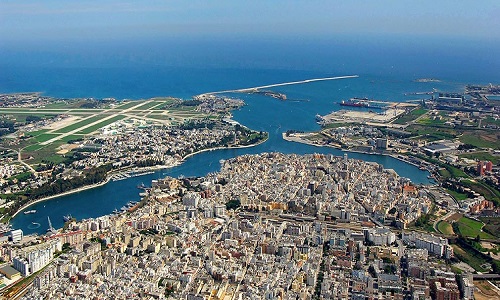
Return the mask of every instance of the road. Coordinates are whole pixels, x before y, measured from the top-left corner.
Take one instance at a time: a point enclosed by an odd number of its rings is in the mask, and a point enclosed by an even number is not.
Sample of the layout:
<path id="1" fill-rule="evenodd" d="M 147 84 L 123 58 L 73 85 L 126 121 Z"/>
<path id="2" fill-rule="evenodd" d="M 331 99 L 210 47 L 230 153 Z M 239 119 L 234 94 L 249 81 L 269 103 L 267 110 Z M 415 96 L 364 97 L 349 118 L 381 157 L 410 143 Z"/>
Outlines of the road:
<path id="1" fill-rule="evenodd" d="M 22 160 L 21 151 L 21 149 L 17 150 L 11 148 L 1 147 L 0 148 L 0 149 L 4 149 L 12 151 L 16 153 L 18 157 L 17 161 L 25 166 L 30 169 L 31 172 L 36 175 L 37 174 L 36 170 L 31 167 L 33 166 L 31 166 Z"/>

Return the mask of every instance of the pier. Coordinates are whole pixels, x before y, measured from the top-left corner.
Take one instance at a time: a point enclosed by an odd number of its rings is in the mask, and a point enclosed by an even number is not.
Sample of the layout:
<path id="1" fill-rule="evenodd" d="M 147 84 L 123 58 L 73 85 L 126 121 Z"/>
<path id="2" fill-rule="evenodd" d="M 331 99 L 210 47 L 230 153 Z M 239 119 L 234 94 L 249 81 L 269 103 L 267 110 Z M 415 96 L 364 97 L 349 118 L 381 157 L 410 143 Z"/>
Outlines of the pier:
<path id="1" fill-rule="evenodd" d="M 343 79 L 358 78 L 358 75 L 346 75 L 348 76 L 326 77 L 324 78 L 306 79 L 307 80 L 289 82 L 273 84 L 261 86 L 245 88 L 240 89 L 228 90 L 212 92 L 204 93 L 194 97 L 202 97 L 202 96 L 219 94 L 230 93 L 257 93 L 260 89 L 264 89 L 282 86 L 294 85 L 322 81 L 326 81 Z"/>

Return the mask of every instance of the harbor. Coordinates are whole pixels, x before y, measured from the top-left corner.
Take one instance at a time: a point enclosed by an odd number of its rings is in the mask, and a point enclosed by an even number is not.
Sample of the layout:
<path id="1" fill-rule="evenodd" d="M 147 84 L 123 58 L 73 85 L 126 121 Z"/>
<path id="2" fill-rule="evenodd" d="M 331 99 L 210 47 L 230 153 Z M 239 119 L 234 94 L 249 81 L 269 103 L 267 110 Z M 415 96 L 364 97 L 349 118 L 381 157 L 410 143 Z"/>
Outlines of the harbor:
<path id="1" fill-rule="evenodd" d="M 155 172 L 153 171 L 149 171 L 133 170 L 129 170 L 131 171 L 126 171 L 115 173 L 109 176 L 112 181 L 117 181 L 124 180 L 129 178 L 147 175 L 152 174 Z"/>

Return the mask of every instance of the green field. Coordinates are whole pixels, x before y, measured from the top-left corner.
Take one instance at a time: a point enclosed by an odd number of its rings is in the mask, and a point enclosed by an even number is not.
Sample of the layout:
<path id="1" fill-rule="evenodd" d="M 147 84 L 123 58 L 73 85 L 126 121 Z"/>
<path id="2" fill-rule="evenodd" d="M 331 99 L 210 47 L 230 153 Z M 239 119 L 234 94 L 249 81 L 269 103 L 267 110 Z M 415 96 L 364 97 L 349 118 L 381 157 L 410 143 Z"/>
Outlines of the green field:
<path id="1" fill-rule="evenodd" d="M 449 235 L 453 235 L 454 233 L 453 229 L 451 225 L 451 224 L 446 221 L 440 221 L 437 226 L 439 231 L 444 234 Z"/>
<path id="2" fill-rule="evenodd" d="M 104 109 L 72 109 L 69 113 L 83 113 L 92 114 L 99 113 L 105 111 Z"/>
<path id="3" fill-rule="evenodd" d="M 60 139 L 63 141 L 67 143 L 68 141 L 80 139 L 84 138 L 84 135 L 75 134 L 71 134 L 73 135 L 66 136 Z"/>
<path id="4" fill-rule="evenodd" d="M 77 132 L 77 134 L 88 134 L 93 132 L 105 126 L 125 118 L 127 117 L 123 115 L 118 115 L 104 121 L 98 123 L 92 126 L 86 128 Z"/>
<path id="5" fill-rule="evenodd" d="M 67 133 L 75 130 L 84 126 L 88 125 L 101 119 L 105 117 L 106 116 L 96 115 L 83 120 L 65 127 L 60 129 L 55 132 L 60 133 Z"/>
<path id="6" fill-rule="evenodd" d="M 40 143 L 45 142 L 58 136 L 59 136 L 59 134 L 45 133 L 42 134 L 40 134 L 34 137 L 35 141 L 36 139 L 37 143 Z"/>
<path id="7" fill-rule="evenodd" d="M 495 132 L 481 131 L 475 132 L 468 132 L 459 137 L 459 139 L 462 143 L 474 145 L 476 147 L 483 148 L 487 148 L 500 149 L 500 143 L 499 134 Z"/>
<path id="8" fill-rule="evenodd" d="M 393 122 L 393 123 L 398 124 L 406 124 L 416 119 L 427 112 L 427 110 L 420 108 L 419 108 L 412 110 L 410 113 L 403 115 Z"/>
<path id="9" fill-rule="evenodd" d="M 150 118 L 158 120 L 170 120 L 174 118 L 170 115 L 161 115 L 155 114 L 157 115 L 149 115 L 148 118 Z"/>
<path id="10" fill-rule="evenodd" d="M 449 178 L 451 177 L 456 178 L 460 177 L 467 178 L 469 177 L 465 172 L 460 169 L 457 168 L 446 164 L 440 163 L 439 163 L 441 167 L 444 167 L 441 169 L 439 169 L 439 174 L 445 178 Z"/>
<path id="11" fill-rule="evenodd" d="M 420 125 L 422 124 L 416 125 L 412 124 L 406 128 L 406 131 L 419 135 L 423 138 L 427 140 L 432 141 L 444 139 L 452 139 L 457 136 L 457 132 L 450 128 L 442 128 L 434 127 L 426 125 Z"/>
<path id="12" fill-rule="evenodd" d="M 467 251 L 464 250 L 464 249 L 457 245 L 452 245 L 454 252 L 455 256 L 461 260 L 465 262 L 475 269 L 475 270 L 480 272 L 484 272 L 489 271 L 480 266 L 488 262 L 478 255 L 475 255 L 475 253 L 471 253 Z"/>
<path id="13" fill-rule="evenodd" d="M 478 181 L 468 180 L 462 180 L 461 182 L 463 186 L 467 187 L 473 190 L 482 195 L 488 200 L 494 201 L 498 205 L 499 202 L 500 204 L 500 192 L 497 190 L 491 187 L 489 187 L 483 183 Z"/>
<path id="14" fill-rule="evenodd" d="M 418 124 L 425 125 L 433 126 L 442 125 L 446 122 L 444 119 L 436 119 L 426 118 L 422 118 L 417 121 Z"/>
<path id="15" fill-rule="evenodd" d="M 42 146 L 44 145 L 35 144 L 33 145 L 28 146 L 23 149 L 24 151 L 29 152 L 36 151 L 44 147 Z"/>
<path id="16" fill-rule="evenodd" d="M 40 112 L 25 112 L 27 113 L 19 114 L 14 114 L 15 118 L 17 122 L 26 122 L 27 117 L 30 116 L 37 116 L 42 118 L 43 119 L 52 118 L 56 116 L 56 114 L 51 114 Z"/>
<path id="17" fill-rule="evenodd" d="M 480 219 L 485 223 L 485 225 L 483 228 L 483 230 L 494 235 L 498 238 L 500 238 L 500 217 L 485 217 Z"/>
<path id="18" fill-rule="evenodd" d="M 457 200 L 460 201 L 467 199 L 468 197 L 467 195 L 450 189 L 447 189 L 445 190 Z"/>
<path id="19" fill-rule="evenodd" d="M 25 152 L 29 153 L 34 158 L 26 162 L 31 165 L 35 165 L 40 163 L 44 161 L 50 161 L 56 163 L 60 162 L 65 159 L 60 155 L 56 154 L 56 153 L 61 145 L 66 144 L 65 142 L 58 140 L 46 145 L 34 145 L 24 148 Z"/>
<path id="20" fill-rule="evenodd" d="M 136 110 L 147 110 L 157 106 L 164 103 L 165 102 L 154 101 L 152 102 L 146 103 L 138 107 L 134 108 L 134 112 Z M 135 103 L 138 104 L 140 103 Z"/>
<path id="21" fill-rule="evenodd" d="M 134 101 L 126 102 L 123 104 L 117 107 L 115 107 L 115 111 L 116 109 L 120 110 L 127 109 L 138 105 L 142 102 L 144 102 L 144 100 L 136 100 L 138 101 Z"/>
<path id="22" fill-rule="evenodd" d="M 48 129 L 39 129 L 41 130 L 33 131 L 25 134 L 29 136 L 35 137 L 41 134 L 45 133 L 49 131 Z"/>
<path id="23" fill-rule="evenodd" d="M 488 152 L 478 152 L 474 153 L 469 153 L 458 155 L 461 157 L 478 160 L 485 161 L 490 161 L 494 164 L 497 165 L 500 161 L 500 156 L 496 156 L 491 154 Z"/>
<path id="24" fill-rule="evenodd" d="M 43 107 L 45 109 L 67 109 L 76 108 L 83 104 L 82 102 L 74 101 L 56 101 L 58 102 L 53 102 L 48 104 Z"/>
<path id="25" fill-rule="evenodd" d="M 461 235 L 472 238 L 476 238 L 479 234 L 480 238 L 487 239 L 495 239 L 495 237 L 481 230 L 481 229 L 484 224 L 481 222 L 477 221 L 464 217 L 462 217 L 459 221 L 458 219 L 457 225 Z"/>

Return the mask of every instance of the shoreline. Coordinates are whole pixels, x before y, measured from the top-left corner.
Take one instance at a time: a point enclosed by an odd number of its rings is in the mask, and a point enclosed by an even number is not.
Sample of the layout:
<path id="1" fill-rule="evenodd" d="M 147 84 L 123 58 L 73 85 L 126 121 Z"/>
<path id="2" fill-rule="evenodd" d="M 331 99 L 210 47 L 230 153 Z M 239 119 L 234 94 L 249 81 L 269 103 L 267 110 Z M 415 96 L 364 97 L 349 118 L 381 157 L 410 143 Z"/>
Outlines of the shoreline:
<path id="1" fill-rule="evenodd" d="M 60 197 L 103 186 L 110 182 L 113 175 L 120 172 L 128 170 L 129 169 L 122 169 L 120 170 L 114 170 L 106 175 L 106 179 L 103 181 L 95 184 L 84 186 L 54 195 L 34 200 L 31 201 L 22 206 L 10 217 L 8 222 L 24 210 L 35 204 L 53 199 Z M 266 139 L 262 140 L 257 143 L 249 145 L 245 145 L 233 147 L 219 147 L 203 149 L 186 155 L 180 160 L 170 165 L 164 165 L 150 166 L 141 168 L 133 167 L 129 168 L 137 171 L 158 170 L 164 170 L 172 168 L 181 165 L 186 159 L 199 153 L 217 150 L 230 149 L 234 149 L 254 147 L 263 143 L 268 140 L 269 136 Z"/>
<path id="2" fill-rule="evenodd" d="M 329 145 L 320 145 L 306 140 L 300 137 L 294 137 L 286 136 L 285 133 L 281 133 L 284 140 L 291 142 L 295 142 L 317 147 L 327 147 L 335 149 L 346 152 L 357 153 L 369 155 L 375 155 L 388 156 L 413 166 L 419 168 L 420 166 L 410 161 L 405 160 L 401 158 L 397 155 L 393 153 L 373 153 L 362 151 L 346 149 L 343 149 L 335 146 Z M 421 171 L 426 171 L 430 173 L 429 170 L 426 169 Z"/>
<path id="3" fill-rule="evenodd" d="M 181 162 L 184 162 L 185 160 L 186 159 L 197 154 L 204 152 L 219 150 L 232 149 L 238 149 L 249 148 L 257 146 L 265 142 L 269 139 L 269 134 L 268 137 L 254 144 L 246 145 L 235 146 L 229 147 L 222 147 L 208 148 L 196 151 L 192 153 L 188 154 L 183 157 L 182 156 Z"/>

